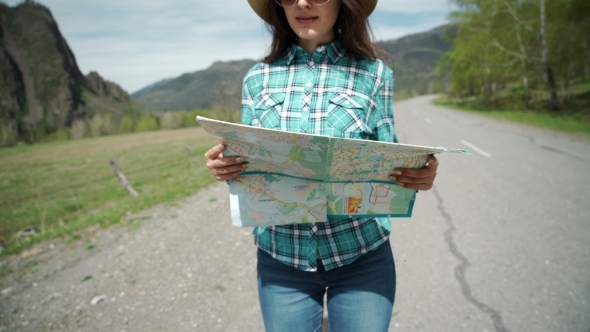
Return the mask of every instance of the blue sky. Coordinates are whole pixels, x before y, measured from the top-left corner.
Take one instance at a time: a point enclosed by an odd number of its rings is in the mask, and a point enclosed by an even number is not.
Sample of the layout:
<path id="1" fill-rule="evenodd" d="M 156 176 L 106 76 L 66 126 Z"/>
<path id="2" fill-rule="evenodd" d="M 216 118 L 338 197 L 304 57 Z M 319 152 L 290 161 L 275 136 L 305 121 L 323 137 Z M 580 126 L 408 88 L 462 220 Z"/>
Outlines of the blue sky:
<path id="1" fill-rule="evenodd" d="M 247 58 L 260 59 L 268 48 L 270 39 L 262 22 L 253 12 L 245 0 L 36 0 L 50 9 L 59 26 L 61 32 L 75 55 L 80 70 L 85 74 L 91 71 L 98 71 L 103 78 L 117 83 L 131 93 L 162 79 L 176 77 L 182 74 L 207 68 L 215 61 L 237 60 Z M 380 0 L 371 18 L 376 40 L 387 40 L 422 31 L 444 24 L 452 8 L 447 0 Z M 23 0 L 0 0 L 12 7 Z"/>

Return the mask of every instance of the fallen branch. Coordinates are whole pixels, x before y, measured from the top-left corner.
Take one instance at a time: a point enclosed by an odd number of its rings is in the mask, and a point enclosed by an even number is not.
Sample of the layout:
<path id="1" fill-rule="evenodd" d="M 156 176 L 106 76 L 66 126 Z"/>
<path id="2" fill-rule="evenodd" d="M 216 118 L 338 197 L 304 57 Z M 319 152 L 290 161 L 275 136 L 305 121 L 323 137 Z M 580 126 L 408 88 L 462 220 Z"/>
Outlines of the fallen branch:
<path id="1" fill-rule="evenodd" d="M 109 163 L 122 183 L 124 187 L 128 192 L 131 196 L 135 198 L 139 196 L 139 194 L 135 191 L 131 185 L 127 180 L 123 173 L 119 170 L 117 166 L 113 160 L 109 160 Z"/>
<path id="2" fill-rule="evenodd" d="M 196 168 L 200 168 L 200 167 L 196 158 L 193 154 L 189 147 L 186 145 L 184 145 L 184 147 L 189 155 L 189 156 L 194 164 Z"/>

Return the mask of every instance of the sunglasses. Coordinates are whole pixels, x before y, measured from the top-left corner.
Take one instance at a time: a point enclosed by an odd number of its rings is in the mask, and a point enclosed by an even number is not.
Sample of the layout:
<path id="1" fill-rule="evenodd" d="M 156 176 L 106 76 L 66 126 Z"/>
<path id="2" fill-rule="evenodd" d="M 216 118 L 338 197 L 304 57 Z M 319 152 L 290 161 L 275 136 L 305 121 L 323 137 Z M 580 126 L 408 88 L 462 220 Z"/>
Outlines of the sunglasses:
<path id="1" fill-rule="evenodd" d="M 283 7 L 288 7 L 293 5 L 299 1 L 297 0 L 275 0 L 275 2 L 279 5 Z M 323 5 L 329 2 L 331 0 L 306 0 L 309 2 L 315 5 Z"/>

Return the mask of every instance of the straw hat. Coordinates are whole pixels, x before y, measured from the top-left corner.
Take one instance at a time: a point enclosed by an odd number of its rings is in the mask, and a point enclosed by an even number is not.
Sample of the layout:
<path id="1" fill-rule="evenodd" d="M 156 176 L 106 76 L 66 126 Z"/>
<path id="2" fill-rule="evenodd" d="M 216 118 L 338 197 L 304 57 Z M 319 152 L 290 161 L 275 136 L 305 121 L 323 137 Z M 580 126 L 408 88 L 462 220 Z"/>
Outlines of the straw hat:
<path id="1" fill-rule="evenodd" d="M 264 21 L 268 22 L 271 20 L 267 16 L 265 9 L 269 2 L 273 1 L 275 0 L 248 0 L 248 2 L 257 15 L 261 17 Z M 367 17 L 373 12 L 377 4 L 377 0 L 359 0 L 358 2 L 360 6 L 362 6 Z"/>

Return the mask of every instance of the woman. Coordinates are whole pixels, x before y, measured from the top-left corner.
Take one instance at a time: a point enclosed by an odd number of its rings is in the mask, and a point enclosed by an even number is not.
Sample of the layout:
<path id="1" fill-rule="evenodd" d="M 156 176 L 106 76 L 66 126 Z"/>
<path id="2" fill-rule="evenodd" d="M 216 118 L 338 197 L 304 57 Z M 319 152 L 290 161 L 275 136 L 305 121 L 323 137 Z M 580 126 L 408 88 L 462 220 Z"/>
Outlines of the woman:
<path id="1" fill-rule="evenodd" d="M 368 17 L 375 7 L 378 0 L 247 0 L 252 8 L 267 24 L 273 36 L 270 53 L 263 62 L 254 66 L 244 78 L 242 106 L 242 124 L 288 131 L 351 138 L 396 142 L 392 104 L 393 90 L 393 72 L 377 56 L 377 48 L 371 43 Z M 347 219 L 330 219 L 327 223 L 265 227 L 256 227 L 253 232 L 257 246 L 259 295 L 266 331 L 319 331 L 321 327 L 324 294 L 327 294 L 328 315 L 331 331 L 387 331 L 391 318 L 395 293 L 395 266 L 388 239 L 391 227 L 389 218 L 351 218 Z M 217 145 L 206 153 L 207 165 L 216 179 L 222 181 L 234 179 L 249 166 L 241 157 L 223 157 L 224 145 Z M 407 188 L 426 191 L 432 187 L 439 161 L 432 157 L 427 166 L 421 169 L 397 169 L 390 172 L 390 179 Z"/>

